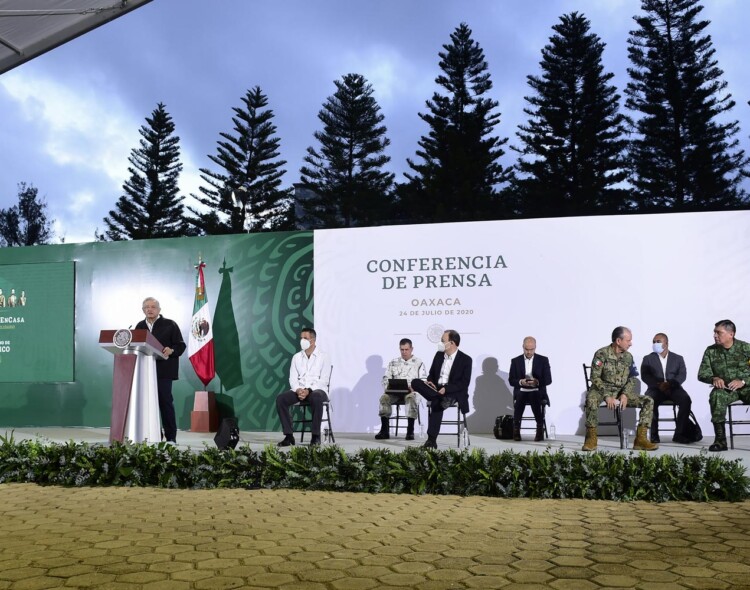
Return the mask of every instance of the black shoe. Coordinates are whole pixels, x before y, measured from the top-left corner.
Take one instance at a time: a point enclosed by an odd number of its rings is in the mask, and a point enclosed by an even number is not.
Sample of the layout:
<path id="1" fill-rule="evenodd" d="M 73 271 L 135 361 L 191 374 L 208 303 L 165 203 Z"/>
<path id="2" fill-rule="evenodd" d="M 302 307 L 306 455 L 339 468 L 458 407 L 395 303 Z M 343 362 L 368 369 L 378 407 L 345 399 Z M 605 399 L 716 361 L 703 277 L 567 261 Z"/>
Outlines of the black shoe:
<path id="1" fill-rule="evenodd" d="M 658 434 L 654 435 L 651 435 L 650 440 L 653 443 L 657 443 L 657 444 L 661 442 Z M 678 441 L 674 441 L 674 438 L 673 437 L 673 441 L 676 442 Z"/>
<path id="2" fill-rule="evenodd" d="M 693 441 L 683 436 L 679 435 L 674 435 L 676 436 L 673 436 L 672 442 L 679 444 L 691 444 Z"/>
<path id="3" fill-rule="evenodd" d="M 437 449 L 437 444 L 435 439 L 429 438 L 428 438 L 426 442 L 422 445 L 422 448 L 429 449 Z"/>
<path id="4" fill-rule="evenodd" d="M 320 435 L 312 435 L 309 445 L 310 446 L 320 446 L 321 444 L 321 440 Z"/>
<path id="5" fill-rule="evenodd" d="M 388 430 L 381 430 L 375 435 L 375 439 L 380 440 L 389 439 L 390 437 Z"/>
<path id="6" fill-rule="evenodd" d="M 714 452 L 727 451 L 728 447 L 726 443 L 726 440 L 722 441 L 724 442 L 720 441 L 714 442 L 713 444 L 709 446 L 709 451 Z"/>
<path id="7" fill-rule="evenodd" d="M 277 442 L 277 446 L 281 447 L 294 446 L 296 443 L 293 435 L 286 435 L 284 439 L 278 443 Z"/>
<path id="8" fill-rule="evenodd" d="M 410 441 L 415 439 L 414 433 L 412 432 L 408 432 L 407 430 L 407 433 L 405 437 L 405 440 Z"/>

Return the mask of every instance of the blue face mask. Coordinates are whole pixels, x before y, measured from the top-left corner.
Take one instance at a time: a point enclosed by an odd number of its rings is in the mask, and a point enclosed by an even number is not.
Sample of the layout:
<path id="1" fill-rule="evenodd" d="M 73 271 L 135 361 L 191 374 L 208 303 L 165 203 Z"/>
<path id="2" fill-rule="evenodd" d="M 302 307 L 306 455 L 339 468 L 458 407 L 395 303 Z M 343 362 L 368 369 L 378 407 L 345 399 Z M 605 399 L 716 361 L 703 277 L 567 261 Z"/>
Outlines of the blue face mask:
<path id="1" fill-rule="evenodd" d="M 659 342 L 657 342 L 652 344 L 652 349 L 654 353 L 660 354 L 663 352 L 664 348 L 663 349 L 663 344 Z"/>

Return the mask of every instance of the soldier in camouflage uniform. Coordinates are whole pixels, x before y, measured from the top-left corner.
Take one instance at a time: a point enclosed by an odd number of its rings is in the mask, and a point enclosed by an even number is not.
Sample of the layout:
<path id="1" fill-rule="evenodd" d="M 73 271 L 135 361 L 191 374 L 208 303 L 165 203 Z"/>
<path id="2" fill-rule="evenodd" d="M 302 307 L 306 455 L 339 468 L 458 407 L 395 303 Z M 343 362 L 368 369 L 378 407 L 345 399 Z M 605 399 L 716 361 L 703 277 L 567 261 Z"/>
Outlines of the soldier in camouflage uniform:
<path id="1" fill-rule="evenodd" d="M 729 320 L 721 320 L 715 324 L 714 333 L 715 344 L 708 347 L 705 351 L 698 371 L 698 380 L 713 386 L 709 398 L 711 417 L 715 432 L 715 441 L 708 449 L 715 452 L 727 450 L 725 426 L 725 418 L 728 404 L 741 399 L 746 404 L 750 404 L 750 387 L 746 387 L 746 382 L 750 381 L 750 343 L 735 339 L 736 325 Z"/>
<path id="2" fill-rule="evenodd" d="M 621 411 L 629 405 L 641 408 L 636 437 L 633 446 L 634 450 L 655 450 L 657 446 L 649 441 L 646 434 L 652 420 L 654 399 L 648 396 L 639 396 L 636 391 L 636 373 L 632 355 L 628 351 L 632 344 L 632 333 L 628 328 L 619 326 L 612 332 L 612 344 L 598 350 L 594 355 L 591 368 L 591 386 L 587 394 L 585 407 L 586 427 L 586 436 L 582 451 L 594 451 L 597 447 L 598 410 L 603 400 L 609 409 L 614 409 L 619 401 Z"/>
<path id="3" fill-rule="evenodd" d="M 383 379 L 383 388 L 387 389 L 389 379 L 406 379 L 410 392 L 403 398 L 407 419 L 407 427 L 406 440 L 414 440 L 414 426 L 418 411 L 418 400 L 416 394 L 411 388 L 411 382 L 415 379 L 425 380 L 427 376 L 427 371 L 422 361 L 413 355 L 413 347 L 410 339 L 404 338 L 399 342 L 400 356 L 390 361 Z M 374 437 L 379 440 L 390 438 L 389 431 L 389 419 L 392 414 L 393 405 L 401 400 L 400 396 L 384 393 L 379 399 L 379 415 L 381 419 L 381 429 Z"/>

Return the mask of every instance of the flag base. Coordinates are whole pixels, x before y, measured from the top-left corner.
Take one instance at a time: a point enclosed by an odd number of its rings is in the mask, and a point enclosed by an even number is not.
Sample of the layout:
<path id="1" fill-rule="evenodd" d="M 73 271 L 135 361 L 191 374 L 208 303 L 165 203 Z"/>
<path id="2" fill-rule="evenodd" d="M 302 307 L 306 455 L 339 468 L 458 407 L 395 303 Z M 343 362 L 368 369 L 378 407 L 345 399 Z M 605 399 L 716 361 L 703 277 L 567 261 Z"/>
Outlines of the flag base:
<path id="1" fill-rule="evenodd" d="M 219 423 L 219 415 L 216 403 L 215 393 L 208 391 L 196 391 L 194 398 L 194 406 L 191 415 L 191 432 L 217 432 Z"/>

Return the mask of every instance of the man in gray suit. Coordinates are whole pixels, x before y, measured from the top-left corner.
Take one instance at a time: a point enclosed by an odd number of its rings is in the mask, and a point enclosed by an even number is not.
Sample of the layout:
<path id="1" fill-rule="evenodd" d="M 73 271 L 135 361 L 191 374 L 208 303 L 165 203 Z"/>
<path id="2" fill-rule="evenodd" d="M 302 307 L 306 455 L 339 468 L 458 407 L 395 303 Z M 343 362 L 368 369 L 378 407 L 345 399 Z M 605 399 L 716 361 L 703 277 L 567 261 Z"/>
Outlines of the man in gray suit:
<path id="1" fill-rule="evenodd" d="M 641 369 L 641 377 L 648 387 L 646 394 L 654 398 L 654 410 L 651 428 L 651 442 L 659 442 L 658 427 L 658 416 L 659 406 L 666 401 L 670 401 L 678 406 L 677 420 L 672 441 L 683 444 L 695 442 L 685 434 L 692 404 L 689 394 L 683 389 L 682 385 L 686 379 L 686 368 L 683 357 L 669 350 L 668 337 L 663 333 L 659 333 L 654 336 L 652 343 L 653 352 L 643 358 Z"/>

